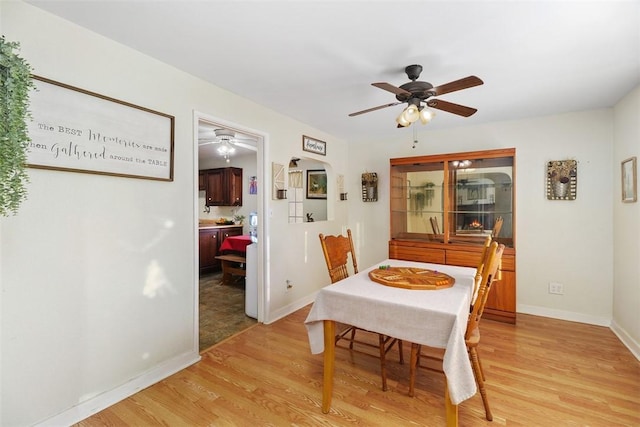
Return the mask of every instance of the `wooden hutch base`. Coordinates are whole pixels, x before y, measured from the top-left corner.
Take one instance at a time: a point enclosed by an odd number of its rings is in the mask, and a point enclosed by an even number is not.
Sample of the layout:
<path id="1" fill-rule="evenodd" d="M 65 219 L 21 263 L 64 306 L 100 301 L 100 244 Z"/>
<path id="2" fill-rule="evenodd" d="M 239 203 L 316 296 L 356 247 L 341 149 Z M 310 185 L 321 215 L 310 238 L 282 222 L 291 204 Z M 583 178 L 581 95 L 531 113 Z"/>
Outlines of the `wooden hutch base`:
<path id="1" fill-rule="evenodd" d="M 446 244 L 413 240 L 404 240 L 397 239 L 389 241 L 389 257 L 395 259 L 461 266 L 474 267 L 478 265 L 483 248 L 482 246 L 465 244 Z M 499 280 L 494 283 L 494 288 L 489 295 L 483 317 L 489 319 L 509 323 L 515 323 L 516 319 L 515 304 L 516 297 L 515 274 L 515 249 L 507 247 L 504 252 L 501 264 Z"/>

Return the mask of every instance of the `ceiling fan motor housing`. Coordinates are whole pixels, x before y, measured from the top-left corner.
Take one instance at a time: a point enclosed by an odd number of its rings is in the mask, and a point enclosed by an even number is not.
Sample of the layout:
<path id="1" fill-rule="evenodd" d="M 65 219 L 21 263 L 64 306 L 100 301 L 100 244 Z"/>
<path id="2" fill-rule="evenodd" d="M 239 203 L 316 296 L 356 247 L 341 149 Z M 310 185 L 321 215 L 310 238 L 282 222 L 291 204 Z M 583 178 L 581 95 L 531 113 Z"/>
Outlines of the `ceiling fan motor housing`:
<path id="1" fill-rule="evenodd" d="M 427 82 L 420 81 L 416 81 L 419 77 L 423 69 L 421 65 L 414 64 L 406 67 L 405 71 L 408 77 L 412 81 L 399 86 L 399 88 L 404 90 L 409 93 L 404 93 L 396 94 L 396 99 L 401 102 L 407 102 L 410 100 L 414 101 L 409 103 L 411 103 L 419 105 L 419 101 L 415 101 L 415 99 L 420 100 L 424 100 L 431 96 L 435 96 L 435 92 L 429 92 L 433 87 L 433 85 Z"/>
<path id="2" fill-rule="evenodd" d="M 401 102 L 406 102 L 410 99 L 415 98 L 422 100 L 435 95 L 435 93 L 429 90 L 433 88 L 433 85 L 427 82 L 419 81 L 412 81 L 399 86 L 402 89 L 409 93 L 401 93 L 396 95 L 396 99 Z"/>

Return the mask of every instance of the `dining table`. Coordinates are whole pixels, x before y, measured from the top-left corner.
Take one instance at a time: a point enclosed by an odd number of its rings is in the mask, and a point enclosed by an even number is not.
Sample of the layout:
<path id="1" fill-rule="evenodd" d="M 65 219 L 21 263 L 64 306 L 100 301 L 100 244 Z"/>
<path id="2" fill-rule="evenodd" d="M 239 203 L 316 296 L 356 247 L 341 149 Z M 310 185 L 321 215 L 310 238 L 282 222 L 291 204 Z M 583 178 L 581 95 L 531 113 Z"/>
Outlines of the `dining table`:
<path id="1" fill-rule="evenodd" d="M 220 252 L 229 251 L 239 252 L 242 253 L 246 253 L 246 247 L 252 243 L 250 235 L 239 235 L 237 236 L 230 236 L 226 237 L 219 248 Z"/>
<path id="2" fill-rule="evenodd" d="M 391 259 L 386 259 L 358 273 L 320 289 L 305 322 L 312 354 L 324 353 L 322 413 L 330 412 L 332 398 L 335 355 L 335 323 L 339 322 L 413 343 L 444 349 L 443 368 L 446 380 L 444 397 L 447 426 L 457 426 L 458 420 L 457 405 L 476 394 L 476 384 L 467 351 L 464 337 L 474 285 L 475 268 Z M 453 286 L 420 289 L 390 286 L 371 279 L 369 273 L 376 269 L 403 267 L 432 271 L 453 277 Z"/>

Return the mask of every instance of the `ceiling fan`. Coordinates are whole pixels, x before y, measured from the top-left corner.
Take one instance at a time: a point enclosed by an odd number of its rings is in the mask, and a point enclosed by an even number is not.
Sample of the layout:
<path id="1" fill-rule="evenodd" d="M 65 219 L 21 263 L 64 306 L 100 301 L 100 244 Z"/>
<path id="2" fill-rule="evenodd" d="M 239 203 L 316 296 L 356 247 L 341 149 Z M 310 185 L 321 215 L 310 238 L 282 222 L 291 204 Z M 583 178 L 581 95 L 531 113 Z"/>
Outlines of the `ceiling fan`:
<path id="1" fill-rule="evenodd" d="M 233 148 L 238 147 L 254 151 L 257 151 L 256 140 L 239 136 L 233 130 L 219 128 L 211 129 L 212 128 L 200 127 L 198 135 L 198 145 L 201 146 L 211 144 L 219 144 Z"/>
<path id="2" fill-rule="evenodd" d="M 435 87 L 430 83 L 417 80 L 424 68 L 420 65 L 409 65 L 404 70 L 411 81 L 398 87 L 385 82 L 373 83 L 371 85 L 395 94 L 398 101 L 367 109 L 349 114 L 350 117 L 405 103 L 409 104 L 397 119 L 398 127 L 407 127 L 419 119 L 424 125 L 431 119 L 432 115 L 425 107 L 429 107 L 466 117 L 473 115 L 477 109 L 437 99 L 431 99 L 431 97 L 465 89 L 483 84 L 482 80 L 475 76 L 470 76 Z"/>
<path id="3" fill-rule="evenodd" d="M 218 154 L 224 158 L 226 162 L 230 162 L 230 157 L 236 153 L 238 148 L 241 154 L 246 154 L 246 149 L 257 153 L 257 142 L 255 139 L 239 137 L 233 130 L 209 126 L 201 123 L 199 126 L 198 137 L 199 152 L 201 156 L 205 153 L 210 153 L 210 149 L 204 148 L 209 145 L 213 145 Z"/>

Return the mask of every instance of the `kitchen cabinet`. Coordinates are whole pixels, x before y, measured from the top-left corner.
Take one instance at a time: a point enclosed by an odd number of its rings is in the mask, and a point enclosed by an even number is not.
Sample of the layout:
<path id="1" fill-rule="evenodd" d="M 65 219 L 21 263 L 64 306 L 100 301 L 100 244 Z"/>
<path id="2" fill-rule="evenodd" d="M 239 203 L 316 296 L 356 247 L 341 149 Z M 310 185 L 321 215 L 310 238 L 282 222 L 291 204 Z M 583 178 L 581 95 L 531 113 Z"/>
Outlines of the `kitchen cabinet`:
<path id="1" fill-rule="evenodd" d="M 223 168 L 211 169 L 200 171 L 199 178 L 201 174 L 204 186 L 205 196 L 205 202 L 206 206 L 242 206 L 242 168 L 228 167 L 230 168 Z M 199 180 L 199 187 L 201 185 Z"/>
<path id="2" fill-rule="evenodd" d="M 206 189 L 206 185 L 205 181 L 206 173 L 203 171 L 199 171 L 198 182 L 198 187 L 199 191 L 205 191 Z"/>
<path id="3" fill-rule="evenodd" d="M 484 317 L 515 324 L 516 279 L 515 262 L 515 149 L 503 149 L 390 159 L 390 229 L 389 258 L 463 266 L 476 267 L 480 259 L 485 238 L 491 234 L 497 218 L 502 218 L 502 226 L 498 235 L 492 238 L 506 246 L 501 263 L 500 278 L 495 284 L 488 298 Z"/>
<path id="4" fill-rule="evenodd" d="M 239 225 L 237 226 L 226 226 L 214 227 L 216 226 L 202 227 L 199 230 L 199 268 L 200 274 L 221 271 L 221 262 L 215 257 L 219 255 L 219 249 L 224 240 L 228 237 L 242 234 L 243 227 Z"/>

